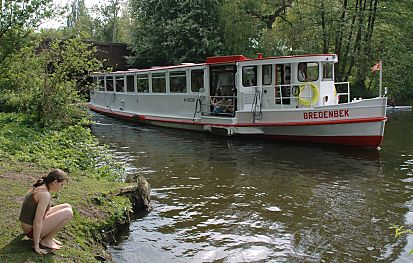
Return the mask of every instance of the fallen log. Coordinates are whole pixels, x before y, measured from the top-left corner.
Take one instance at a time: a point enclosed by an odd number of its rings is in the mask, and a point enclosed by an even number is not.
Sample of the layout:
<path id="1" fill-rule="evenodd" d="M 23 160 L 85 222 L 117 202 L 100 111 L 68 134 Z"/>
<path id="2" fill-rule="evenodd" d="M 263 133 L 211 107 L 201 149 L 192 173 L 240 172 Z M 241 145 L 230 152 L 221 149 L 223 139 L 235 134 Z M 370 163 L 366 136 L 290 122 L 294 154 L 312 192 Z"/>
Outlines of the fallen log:
<path id="1" fill-rule="evenodd" d="M 150 210 L 150 186 L 144 176 L 140 175 L 136 177 L 128 178 L 127 182 L 132 182 L 133 185 L 120 189 L 118 195 L 127 196 L 131 202 L 133 206 L 134 211 L 136 212 L 140 210 Z"/>

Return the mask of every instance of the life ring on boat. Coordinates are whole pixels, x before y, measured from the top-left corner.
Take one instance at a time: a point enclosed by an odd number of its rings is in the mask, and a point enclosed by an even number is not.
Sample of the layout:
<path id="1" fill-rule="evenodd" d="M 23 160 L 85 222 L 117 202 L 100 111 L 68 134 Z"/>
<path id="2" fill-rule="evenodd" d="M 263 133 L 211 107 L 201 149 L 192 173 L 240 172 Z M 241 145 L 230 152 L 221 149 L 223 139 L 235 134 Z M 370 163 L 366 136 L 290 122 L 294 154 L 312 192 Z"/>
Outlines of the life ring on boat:
<path id="1" fill-rule="evenodd" d="M 298 97 L 298 101 L 300 105 L 307 106 L 316 105 L 317 101 L 318 103 L 319 95 L 319 91 L 317 87 L 314 83 L 310 82 L 307 83 L 299 86 L 300 87 Z M 311 90 L 311 98 L 309 98 L 309 95 L 303 93 L 306 88 L 308 84 Z"/>

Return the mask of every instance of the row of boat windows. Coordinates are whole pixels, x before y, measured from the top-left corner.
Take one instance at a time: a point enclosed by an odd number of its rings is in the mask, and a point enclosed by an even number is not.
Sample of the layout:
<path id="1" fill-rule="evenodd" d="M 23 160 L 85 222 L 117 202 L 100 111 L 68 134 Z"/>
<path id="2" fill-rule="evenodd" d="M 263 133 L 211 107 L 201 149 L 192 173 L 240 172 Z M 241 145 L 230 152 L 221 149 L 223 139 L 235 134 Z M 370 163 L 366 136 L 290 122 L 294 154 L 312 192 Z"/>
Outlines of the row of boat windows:
<path id="1" fill-rule="evenodd" d="M 275 73 L 275 85 L 291 84 L 291 64 L 279 64 L 275 65 L 262 65 L 262 85 L 273 85 L 273 67 L 276 66 Z M 297 64 L 297 81 L 301 82 L 305 82 L 316 81 L 319 79 L 319 64 L 316 62 L 303 62 Z M 242 83 L 244 87 L 253 86 L 257 86 L 257 66 L 244 66 L 242 69 Z M 333 80 L 333 63 L 322 63 L 322 80 Z"/>
<path id="2" fill-rule="evenodd" d="M 187 80 L 187 71 L 171 71 L 167 76 L 165 72 L 160 73 L 128 75 L 118 75 L 94 76 L 94 82 L 96 83 L 95 90 L 106 91 L 147 93 L 151 92 L 156 93 L 167 93 L 167 87 L 166 82 L 169 81 L 169 91 L 172 93 L 186 93 L 190 87 L 190 91 L 196 93 L 204 91 L 204 69 L 190 70 L 188 83 Z M 282 64 L 270 65 L 262 65 L 261 71 L 262 75 L 260 85 L 282 85 L 291 83 L 291 64 Z M 300 82 L 317 81 L 319 77 L 319 64 L 315 62 L 303 62 L 297 64 L 297 80 Z M 245 87 L 257 86 L 258 65 L 251 66 L 242 66 L 242 85 Z M 333 63 L 322 63 L 322 80 L 333 80 Z M 221 81 L 220 78 L 225 79 L 225 74 L 230 74 L 229 80 L 233 80 L 235 75 L 235 68 L 229 72 L 218 72 L 218 82 Z M 234 81 L 228 81 L 230 88 L 234 88 Z M 212 69 L 212 76 L 214 72 Z"/>
<path id="3" fill-rule="evenodd" d="M 166 82 L 169 81 L 169 89 L 171 93 L 186 93 L 188 90 L 188 84 L 189 84 L 191 92 L 203 92 L 204 88 L 204 72 L 203 68 L 198 70 L 191 70 L 190 75 L 189 83 L 187 83 L 187 78 L 186 71 L 175 71 L 169 72 L 169 76 L 168 79 L 165 72 L 148 74 L 126 75 L 118 75 L 94 76 L 94 82 L 96 83 L 95 90 L 105 91 L 128 92 L 149 93 L 151 88 L 153 93 L 166 93 Z"/>

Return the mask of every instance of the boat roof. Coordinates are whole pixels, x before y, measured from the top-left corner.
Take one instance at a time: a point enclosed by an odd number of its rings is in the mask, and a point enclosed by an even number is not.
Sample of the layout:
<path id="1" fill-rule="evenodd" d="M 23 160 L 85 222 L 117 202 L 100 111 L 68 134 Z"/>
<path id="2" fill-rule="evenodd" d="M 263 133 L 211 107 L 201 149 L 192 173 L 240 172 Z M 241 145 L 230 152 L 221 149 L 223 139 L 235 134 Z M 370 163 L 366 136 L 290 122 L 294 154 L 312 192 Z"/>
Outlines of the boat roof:
<path id="1" fill-rule="evenodd" d="M 125 71 L 105 72 L 106 73 L 98 72 L 94 73 L 94 75 L 115 74 L 130 74 L 144 72 L 149 72 L 163 70 L 169 70 L 192 67 L 210 65 L 233 64 L 240 62 L 244 62 L 247 64 L 253 64 L 259 61 L 265 63 L 265 62 L 276 63 L 293 63 L 315 61 L 313 62 L 324 61 L 329 61 L 334 63 L 338 61 L 338 58 L 336 54 L 312 54 L 298 55 L 284 56 L 264 57 L 259 53 L 257 58 L 249 58 L 242 55 L 221 56 L 207 57 L 206 63 L 183 63 L 179 65 L 167 66 L 154 66 L 150 68 L 140 69 L 133 68 Z"/>

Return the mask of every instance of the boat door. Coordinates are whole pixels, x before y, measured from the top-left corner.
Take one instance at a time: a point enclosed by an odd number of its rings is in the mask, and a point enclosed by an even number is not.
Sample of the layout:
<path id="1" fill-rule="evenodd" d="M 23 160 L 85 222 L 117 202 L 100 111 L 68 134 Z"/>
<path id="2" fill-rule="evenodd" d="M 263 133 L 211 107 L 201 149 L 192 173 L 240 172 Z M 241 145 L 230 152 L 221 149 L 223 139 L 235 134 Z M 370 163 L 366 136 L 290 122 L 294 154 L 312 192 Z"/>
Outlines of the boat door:
<path id="1" fill-rule="evenodd" d="M 210 73 L 209 88 L 210 104 L 209 115 L 215 115 L 225 117 L 233 117 L 237 109 L 237 105 L 236 101 L 237 91 L 235 85 L 235 81 L 236 67 L 233 63 L 228 65 L 224 65 L 210 66 Z"/>
<path id="2" fill-rule="evenodd" d="M 289 105 L 291 102 L 291 66 L 290 62 L 285 64 L 276 64 L 275 67 L 275 103 L 278 104 L 285 105 Z"/>

